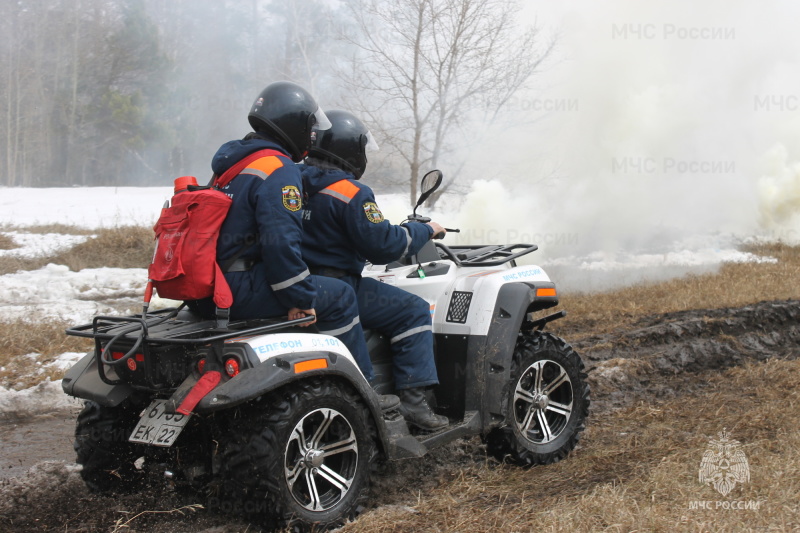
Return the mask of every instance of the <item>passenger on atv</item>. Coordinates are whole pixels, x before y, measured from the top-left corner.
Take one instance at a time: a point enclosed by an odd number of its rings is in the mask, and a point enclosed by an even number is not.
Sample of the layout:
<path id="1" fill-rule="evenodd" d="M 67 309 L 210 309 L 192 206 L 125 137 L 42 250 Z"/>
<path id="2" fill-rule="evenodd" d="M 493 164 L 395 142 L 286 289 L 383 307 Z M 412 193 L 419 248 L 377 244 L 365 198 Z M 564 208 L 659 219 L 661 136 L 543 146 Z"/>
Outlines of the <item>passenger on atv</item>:
<path id="1" fill-rule="evenodd" d="M 230 310 L 231 319 L 254 319 L 287 315 L 290 320 L 309 315 L 315 316 L 320 333 L 334 336 L 343 342 L 358 361 L 369 360 L 354 292 L 346 283 L 326 277 L 311 275 L 301 256 L 302 222 L 302 180 L 296 165 L 308 152 L 311 142 L 312 126 L 320 132 L 331 125 L 311 95 L 297 84 L 276 81 L 260 93 L 247 117 L 254 130 L 241 140 L 234 140 L 224 144 L 213 157 L 212 168 L 217 176 L 255 151 L 267 149 L 277 150 L 284 155 L 262 157 L 249 164 L 223 191 L 234 200 L 221 228 L 217 248 L 217 261 L 223 268 L 235 301 Z M 190 303 L 191 307 L 204 316 L 213 317 L 215 312 L 214 302 L 209 299 Z"/>
<path id="2" fill-rule="evenodd" d="M 416 221 L 394 226 L 384 219 L 371 189 L 358 181 L 364 173 L 367 162 L 366 150 L 378 148 L 369 131 L 359 119 L 346 111 L 332 111 L 327 114 L 332 128 L 318 132 L 302 170 L 305 191 L 308 197 L 303 218 L 304 232 L 302 247 L 303 258 L 313 274 L 339 279 L 349 284 L 356 292 L 361 323 L 364 328 L 377 330 L 390 338 L 395 388 L 401 401 L 399 410 L 408 423 L 425 430 L 436 430 L 448 426 L 448 418 L 435 414 L 426 402 L 425 388 L 439 384 L 434 358 L 431 311 L 428 303 L 421 298 L 401 289 L 361 275 L 367 259 L 374 264 L 387 264 L 408 254 L 413 255 L 435 235 L 445 234 L 444 228 L 435 222 L 424 224 Z M 355 357 L 368 382 L 375 379 L 371 360 Z"/>

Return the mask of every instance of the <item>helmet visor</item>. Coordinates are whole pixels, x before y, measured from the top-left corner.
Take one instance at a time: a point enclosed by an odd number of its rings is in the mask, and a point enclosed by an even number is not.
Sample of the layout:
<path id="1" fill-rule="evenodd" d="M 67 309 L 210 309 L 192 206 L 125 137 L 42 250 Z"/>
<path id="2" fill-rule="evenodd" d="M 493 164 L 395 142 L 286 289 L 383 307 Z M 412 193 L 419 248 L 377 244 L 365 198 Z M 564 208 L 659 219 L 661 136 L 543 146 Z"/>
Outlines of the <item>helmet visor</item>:
<path id="1" fill-rule="evenodd" d="M 372 133 L 369 130 L 366 135 L 367 139 L 367 143 L 365 147 L 365 151 L 370 152 L 375 152 L 379 150 L 379 146 L 374 137 Z"/>
<path id="2" fill-rule="evenodd" d="M 325 130 L 329 129 L 333 126 L 330 121 L 321 108 L 320 106 L 313 114 L 316 122 L 313 127 L 314 129 L 319 130 Z"/>

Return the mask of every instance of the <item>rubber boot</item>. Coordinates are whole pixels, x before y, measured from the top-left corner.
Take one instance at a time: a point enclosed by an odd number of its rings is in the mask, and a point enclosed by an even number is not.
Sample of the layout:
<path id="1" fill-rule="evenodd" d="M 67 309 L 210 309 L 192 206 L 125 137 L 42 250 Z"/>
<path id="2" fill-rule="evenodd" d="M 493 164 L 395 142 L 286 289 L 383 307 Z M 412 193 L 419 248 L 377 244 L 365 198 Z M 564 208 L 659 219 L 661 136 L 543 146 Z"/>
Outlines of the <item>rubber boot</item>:
<path id="1" fill-rule="evenodd" d="M 425 430 L 437 430 L 446 427 L 449 423 L 448 417 L 436 415 L 428 405 L 423 388 L 412 388 L 398 391 L 398 395 L 400 398 L 400 405 L 399 410 L 405 419 L 407 423 Z"/>

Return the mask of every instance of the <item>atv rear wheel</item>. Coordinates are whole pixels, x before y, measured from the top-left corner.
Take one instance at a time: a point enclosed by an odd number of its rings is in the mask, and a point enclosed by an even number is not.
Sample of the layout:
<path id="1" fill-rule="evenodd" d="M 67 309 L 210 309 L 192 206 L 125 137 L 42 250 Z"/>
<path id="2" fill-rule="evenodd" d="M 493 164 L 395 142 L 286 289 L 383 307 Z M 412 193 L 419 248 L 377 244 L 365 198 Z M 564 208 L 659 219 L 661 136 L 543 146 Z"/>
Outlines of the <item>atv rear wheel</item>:
<path id="1" fill-rule="evenodd" d="M 590 403 L 590 392 L 581 358 L 565 341 L 548 333 L 521 333 L 514 352 L 511 373 L 512 379 L 507 395 L 507 426 L 493 430 L 486 438 L 489 453 L 500 459 L 522 465 L 549 464 L 563 459 L 574 449 L 583 430 Z"/>
<path id="2" fill-rule="evenodd" d="M 230 510 L 237 510 L 263 525 L 274 527 L 292 526 L 293 530 L 326 529 L 338 526 L 362 511 L 367 501 L 372 464 L 376 457 L 376 431 L 369 411 L 357 394 L 344 384 L 317 378 L 290 386 L 270 394 L 244 412 L 240 423 L 232 424 L 227 442 L 223 442 L 220 469 L 226 500 L 224 506 Z"/>
<path id="3" fill-rule="evenodd" d="M 130 434 L 138 421 L 139 409 L 127 402 L 117 407 L 107 407 L 88 400 L 77 419 L 74 446 L 77 456 L 76 462 L 83 466 L 80 474 L 89 489 L 95 492 L 118 491 L 130 491 L 137 487 L 143 478 L 143 473 L 136 469 L 134 463 L 139 455 L 134 445 L 127 441 Z"/>

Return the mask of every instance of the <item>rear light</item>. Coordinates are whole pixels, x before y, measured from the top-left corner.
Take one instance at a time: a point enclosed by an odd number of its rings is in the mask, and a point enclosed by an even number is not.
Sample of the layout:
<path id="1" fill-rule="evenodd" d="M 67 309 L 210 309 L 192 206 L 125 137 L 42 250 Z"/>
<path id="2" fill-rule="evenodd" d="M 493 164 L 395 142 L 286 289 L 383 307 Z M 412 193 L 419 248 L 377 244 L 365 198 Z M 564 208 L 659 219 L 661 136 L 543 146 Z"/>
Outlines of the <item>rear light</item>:
<path id="1" fill-rule="evenodd" d="M 228 358 L 225 363 L 225 368 L 226 374 L 230 377 L 234 377 L 239 373 L 240 369 L 238 360 L 234 358 Z"/>
<path id="2" fill-rule="evenodd" d="M 202 359 L 197 362 L 197 367 L 196 365 L 197 370 L 200 374 L 204 374 L 206 361 L 205 359 Z"/>
<path id="3" fill-rule="evenodd" d="M 112 359 L 115 360 L 119 360 L 125 355 L 124 352 L 120 352 L 114 351 L 116 352 L 112 352 Z M 143 353 L 137 353 L 132 357 L 138 362 L 144 362 L 144 357 Z"/>

